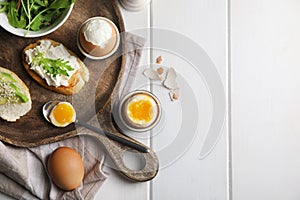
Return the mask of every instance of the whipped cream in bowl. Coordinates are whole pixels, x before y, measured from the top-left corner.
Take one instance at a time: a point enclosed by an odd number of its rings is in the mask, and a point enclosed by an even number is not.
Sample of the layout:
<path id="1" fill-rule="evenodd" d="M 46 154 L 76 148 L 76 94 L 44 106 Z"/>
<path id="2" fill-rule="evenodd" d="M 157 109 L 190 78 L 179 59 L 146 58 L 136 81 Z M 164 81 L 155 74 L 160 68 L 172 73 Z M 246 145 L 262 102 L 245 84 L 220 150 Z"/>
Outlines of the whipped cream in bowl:
<path id="1" fill-rule="evenodd" d="M 110 56 L 115 53 L 118 48 L 120 40 L 120 37 L 118 29 L 114 23 L 110 20 L 104 17 L 94 17 L 85 21 L 81 26 L 78 32 L 77 40 L 77 44 L 80 51 L 88 58 L 97 60 L 104 59 Z"/>

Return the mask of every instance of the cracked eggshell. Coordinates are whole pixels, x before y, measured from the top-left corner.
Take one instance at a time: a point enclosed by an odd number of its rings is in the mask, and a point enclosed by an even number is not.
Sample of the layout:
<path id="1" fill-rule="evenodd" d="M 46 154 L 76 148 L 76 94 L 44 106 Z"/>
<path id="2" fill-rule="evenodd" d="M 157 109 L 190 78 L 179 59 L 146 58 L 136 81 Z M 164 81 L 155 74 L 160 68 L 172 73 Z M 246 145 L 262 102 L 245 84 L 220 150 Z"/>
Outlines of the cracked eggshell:
<path id="1" fill-rule="evenodd" d="M 178 100 L 179 98 L 179 91 L 177 90 L 173 90 L 175 91 L 170 91 L 169 94 L 171 100 L 174 101 Z"/>
<path id="2" fill-rule="evenodd" d="M 162 56 L 158 56 L 156 60 L 156 62 L 157 64 L 161 64 L 163 60 Z"/>
<path id="3" fill-rule="evenodd" d="M 164 68 L 162 67 L 160 67 L 156 69 L 156 72 L 160 75 L 162 75 L 164 71 Z"/>
<path id="4" fill-rule="evenodd" d="M 169 68 L 166 79 L 165 80 L 163 84 L 165 87 L 171 90 L 174 90 L 179 88 L 178 84 L 176 80 L 177 75 L 174 69 L 175 68 L 170 67 L 172 68 Z"/>
<path id="5" fill-rule="evenodd" d="M 160 76 L 158 75 L 160 74 L 156 73 L 158 72 L 150 68 L 146 68 L 148 69 L 145 69 L 143 73 L 145 76 L 146 77 L 152 80 L 161 81 L 164 79 Z"/>

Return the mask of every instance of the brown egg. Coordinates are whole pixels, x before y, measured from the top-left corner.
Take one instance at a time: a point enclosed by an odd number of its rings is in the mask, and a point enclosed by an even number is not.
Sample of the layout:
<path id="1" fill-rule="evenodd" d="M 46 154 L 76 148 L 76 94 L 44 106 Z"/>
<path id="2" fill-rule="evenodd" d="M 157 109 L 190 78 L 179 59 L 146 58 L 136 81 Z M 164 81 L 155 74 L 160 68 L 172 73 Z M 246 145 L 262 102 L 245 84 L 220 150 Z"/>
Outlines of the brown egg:
<path id="1" fill-rule="evenodd" d="M 116 27 L 111 21 L 101 17 L 96 17 L 86 21 L 81 27 L 79 31 L 79 36 L 78 34 L 79 40 L 79 44 L 81 48 L 86 54 L 96 57 L 102 57 L 107 55 L 113 52 L 118 44 L 118 31 Z M 92 20 L 101 20 L 106 22 L 107 23 L 108 23 L 112 30 L 112 35 L 108 41 L 106 41 L 106 43 L 104 47 L 103 47 L 96 45 L 95 45 L 91 42 L 87 41 L 86 37 L 85 39 L 84 31 L 83 31 L 86 27 Z M 98 36 L 101 37 L 101 35 Z"/>
<path id="2" fill-rule="evenodd" d="M 80 186 L 84 176 L 84 164 L 82 159 L 80 155 L 73 149 L 69 147 L 59 147 L 51 154 L 48 160 L 47 166 L 49 175 L 54 183 L 59 187 L 64 190 L 72 190 Z"/>

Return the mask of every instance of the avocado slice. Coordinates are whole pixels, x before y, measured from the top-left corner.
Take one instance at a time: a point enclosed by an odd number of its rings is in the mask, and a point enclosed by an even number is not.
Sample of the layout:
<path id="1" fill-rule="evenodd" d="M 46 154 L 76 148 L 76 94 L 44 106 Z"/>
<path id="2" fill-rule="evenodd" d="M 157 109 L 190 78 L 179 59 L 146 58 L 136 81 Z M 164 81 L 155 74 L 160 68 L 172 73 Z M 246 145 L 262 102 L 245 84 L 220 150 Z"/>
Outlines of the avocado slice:
<path id="1" fill-rule="evenodd" d="M 0 105 L 2 105 L 6 103 L 7 102 L 7 98 L 3 97 L 0 97 Z"/>
<path id="2" fill-rule="evenodd" d="M 9 74 L 5 72 L 0 72 L 0 81 L 5 82 L 16 82 L 16 80 Z"/>
<path id="3" fill-rule="evenodd" d="M 9 86 L 13 89 L 15 90 L 15 95 L 22 101 L 26 103 L 29 99 L 22 93 L 18 87 L 14 84 L 17 81 L 8 73 L 4 72 L 0 72 L 0 82 L 5 82 L 9 83 Z M 5 104 L 7 101 L 8 100 L 4 97 L 0 97 L 0 105 L 3 104 Z"/>
<path id="4" fill-rule="evenodd" d="M 8 85 L 15 90 L 15 95 L 19 97 L 22 101 L 26 103 L 29 99 L 22 93 L 21 94 L 20 90 L 15 84 L 11 83 Z"/>

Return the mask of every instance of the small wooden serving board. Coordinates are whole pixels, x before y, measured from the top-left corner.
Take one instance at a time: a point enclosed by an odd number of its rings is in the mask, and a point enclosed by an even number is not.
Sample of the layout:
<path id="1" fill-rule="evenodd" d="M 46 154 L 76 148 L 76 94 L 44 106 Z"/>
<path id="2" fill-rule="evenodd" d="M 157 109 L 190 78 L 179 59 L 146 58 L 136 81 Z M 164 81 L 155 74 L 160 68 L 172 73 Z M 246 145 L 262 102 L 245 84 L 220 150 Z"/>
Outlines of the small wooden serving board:
<path id="1" fill-rule="evenodd" d="M 45 120 L 42 115 L 42 106 L 47 102 L 53 100 L 67 101 L 72 103 L 80 120 L 87 121 L 92 119 L 98 121 L 101 127 L 111 132 L 133 141 L 135 141 L 118 132 L 114 127 L 111 117 L 111 101 L 117 88 L 118 82 L 122 74 L 125 63 L 125 55 L 121 55 L 125 47 L 121 41 L 117 52 L 112 56 L 106 59 L 98 61 L 87 59 L 82 55 L 77 47 L 77 32 L 81 24 L 89 18 L 96 16 L 102 16 L 111 19 L 116 25 L 120 32 L 124 32 L 124 24 L 116 0 L 77 0 L 73 10 L 69 18 L 61 27 L 51 34 L 40 38 L 26 38 L 15 36 L 0 27 L 0 66 L 7 68 L 13 71 L 23 80 L 30 90 L 32 101 L 32 108 L 29 113 L 22 117 L 16 122 L 6 122 L 0 118 L 0 140 L 13 145 L 23 147 L 31 147 L 61 140 L 72 137 L 77 136 L 80 129 L 76 129 L 75 125 L 71 125 L 65 128 L 56 128 Z M 62 43 L 82 60 L 88 68 L 90 73 L 90 80 L 78 94 L 70 96 L 62 95 L 43 88 L 35 81 L 31 78 L 22 65 L 21 53 L 24 47 L 43 38 L 48 38 Z M 86 131 L 87 135 L 96 136 L 105 147 L 118 169 L 126 176 L 137 181 L 145 181 L 151 179 L 156 175 L 158 168 L 158 160 L 154 152 L 150 149 L 150 153 L 144 154 L 146 161 L 145 168 L 139 171 L 132 171 L 125 166 L 122 160 L 122 155 L 128 148 L 118 143 L 111 141 L 103 136 L 99 136 L 86 130 L 82 131 Z"/>

